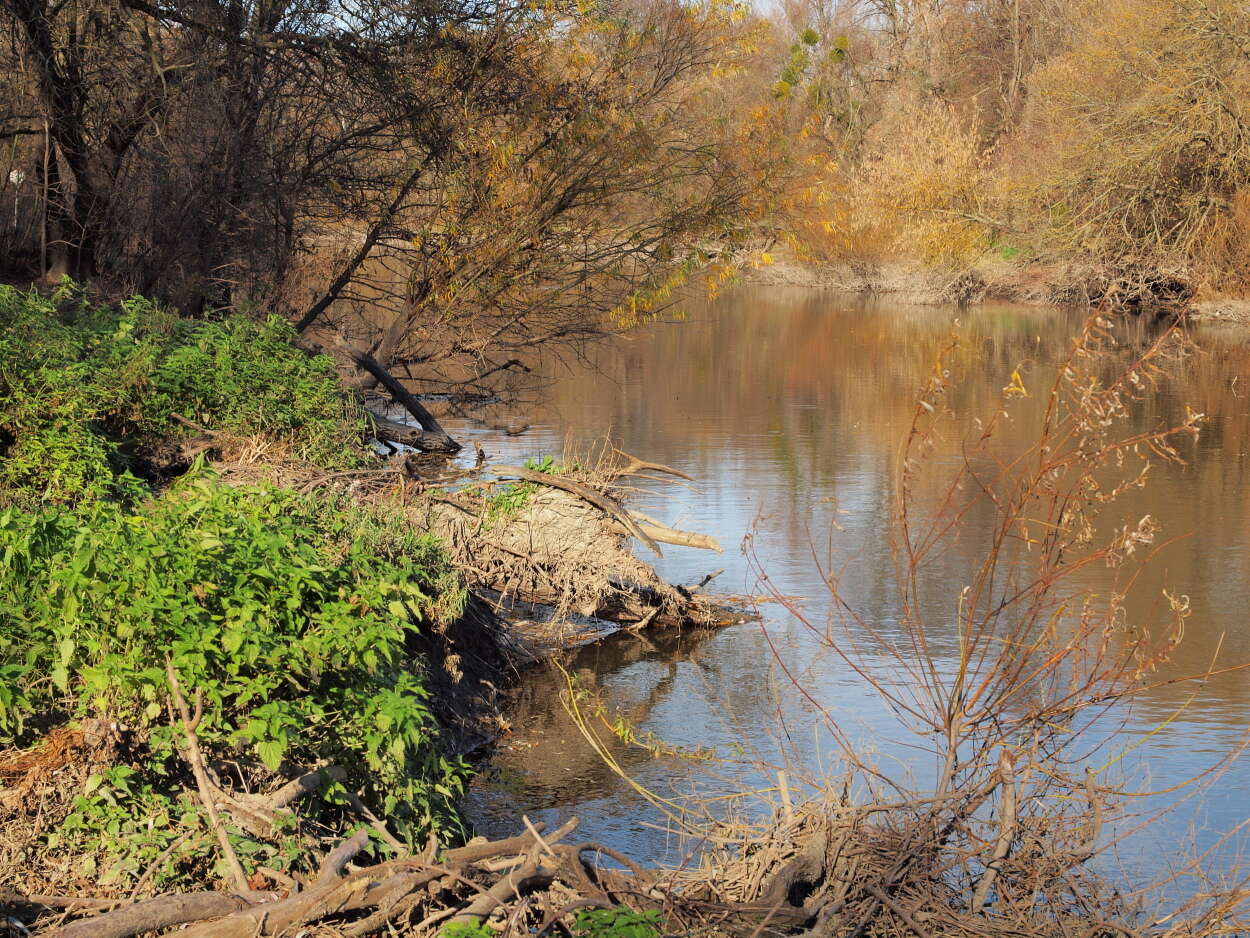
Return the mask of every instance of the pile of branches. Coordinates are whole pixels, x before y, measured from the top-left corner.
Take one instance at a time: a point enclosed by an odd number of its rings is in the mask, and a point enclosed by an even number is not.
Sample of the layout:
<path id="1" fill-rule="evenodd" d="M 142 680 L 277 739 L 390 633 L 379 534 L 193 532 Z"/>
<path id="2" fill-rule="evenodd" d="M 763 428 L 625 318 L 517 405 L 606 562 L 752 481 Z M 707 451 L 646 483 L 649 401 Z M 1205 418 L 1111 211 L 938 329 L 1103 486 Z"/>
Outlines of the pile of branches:
<path id="1" fill-rule="evenodd" d="M 986 793 L 980 796 L 899 804 L 854 805 L 836 794 L 781 812 L 764 827 L 742 828 L 686 877 L 684 894 L 724 904 L 770 909 L 773 922 L 802 921 L 798 933 L 808 938 L 840 938 L 851 935 L 902 938 L 1041 936 L 1103 938 L 1163 933 L 1133 927 L 1140 914 L 1074 857 L 1049 853 L 1040 839 L 1019 856 L 996 856 L 970 880 L 954 874 L 960 839 L 958 828 L 978 813 Z"/>
<path id="2" fill-rule="evenodd" d="M 0 895 L 30 926 L 23 931 L 38 938 L 124 938 L 179 926 L 182 938 L 246 938 L 301 934 L 310 936 L 435 935 L 452 924 L 487 925 L 496 935 L 569 935 L 576 913 L 593 908 L 656 913 L 663 934 L 820 938 L 902 938 L 1043 936 L 1097 938 L 1208 934 L 1179 927 L 1167 931 L 1134 927 L 1131 912 L 1113 890 L 1101 891 L 1095 879 L 1079 874 L 1063 898 L 1050 895 L 1044 861 L 1035 868 L 1039 901 L 1033 906 L 997 903 L 987 908 L 979 891 L 970 900 L 949 872 L 941 837 L 927 812 L 905 813 L 824 800 L 783 812 L 766 828 L 705 856 L 699 868 L 676 871 L 645 869 L 603 844 L 569 840 L 579 824 L 575 817 L 551 833 L 526 819 L 523 834 L 441 851 L 433 839 L 420 854 L 404 852 L 393 860 L 356 865 L 371 838 L 365 826 L 325 854 L 317 869 L 274 890 L 208 891 L 162 895 L 138 902 L 37 895 Z"/>
<path id="3" fill-rule="evenodd" d="M 544 935 L 567 932 L 566 923 L 581 909 L 655 910 L 682 933 L 695 929 L 747 935 L 776 933 L 775 924 L 794 926 L 802 921 L 792 910 L 768 909 L 757 903 L 728 903 L 686 898 L 674 889 L 671 875 L 642 869 L 614 850 L 593 842 L 567 842 L 579 823 L 575 817 L 547 836 L 542 825 L 527 822 L 524 834 L 496 841 L 480 840 L 442 852 L 433 840 L 423 852 L 360 867 L 352 864 L 369 842 L 369 829 L 364 827 L 326 854 L 316 872 L 277 891 L 236 890 L 170 894 L 131 903 L 57 896 L 4 896 L 7 902 L 43 913 L 28 933 L 49 938 L 126 938 L 182 924 L 181 938 L 235 938 L 303 934 L 362 936 L 381 934 L 433 934 L 452 923 L 491 923 L 509 933 Z M 624 868 L 605 868 L 602 858 L 613 860 Z"/>

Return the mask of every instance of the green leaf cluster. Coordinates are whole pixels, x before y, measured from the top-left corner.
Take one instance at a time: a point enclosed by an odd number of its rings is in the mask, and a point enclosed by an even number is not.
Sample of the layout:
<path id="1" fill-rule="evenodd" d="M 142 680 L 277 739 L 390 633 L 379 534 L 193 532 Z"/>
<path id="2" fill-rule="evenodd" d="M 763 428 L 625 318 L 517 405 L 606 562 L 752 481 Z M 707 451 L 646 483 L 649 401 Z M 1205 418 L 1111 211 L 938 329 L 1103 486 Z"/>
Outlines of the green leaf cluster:
<path id="1" fill-rule="evenodd" d="M 461 615 L 466 596 L 438 542 L 386 517 L 385 506 L 373 508 L 266 487 L 230 488 L 198 466 L 160 498 L 132 508 L 110 500 L 0 511 L 0 747 L 25 744 L 46 726 L 92 714 L 125 723 L 143 743 L 139 777 L 120 790 L 117 779 L 104 779 L 61 836 L 115 834 L 117 865 L 161 849 L 161 837 L 121 837 L 127 825 L 184 815 L 195 806 L 178 804 L 187 780 L 176 746 L 182 734 L 170 718 L 164 663 L 171 659 L 183 687 L 204 695 L 200 743 L 213 756 L 290 771 L 323 761 L 341 765 L 351 773 L 346 783 L 402 834 L 415 841 L 431 830 L 457 828 L 456 801 L 462 790 L 466 767 L 444 754 L 430 704 L 419 633 Z"/>
<path id="2" fill-rule="evenodd" d="M 619 906 L 608 909 L 582 909 L 575 915 L 571 931 L 574 938 L 661 938 L 661 911 L 654 909 L 638 913 L 624 906 Z M 444 927 L 439 934 L 441 938 L 495 938 L 497 932 L 484 922 L 455 922 Z"/>
<path id="3" fill-rule="evenodd" d="M 578 912 L 573 921 L 573 932 L 576 938 L 659 938 L 661 922 L 660 910 L 653 909 L 638 913 L 622 906 L 610 909 L 585 909 Z"/>
<path id="4" fill-rule="evenodd" d="M 820 35 L 809 27 L 800 34 L 799 41 L 791 45 L 788 58 L 773 88 L 775 96 L 782 97 L 801 82 L 809 67 L 811 59 L 809 50 L 820 42 Z"/>
<path id="5" fill-rule="evenodd" d="M 490 526 L 509 520 L 525 509 L 538 489 L 538 485 L 532 482 L 522 481 L 501 486 L 490 496 L 486 499 L 487 505 L 485 516 L 486 524 Z M 545 474 L 558 475 L 566 471 L 566 467 L 555 462 L 550 455 L 539 458 L 532 457 L 526 460 L 525 467 L 532 471 Z"/>
<path id="6" fill-rule="evenodd" d="M 92 304 L 78 287 L 67 281 L 49 298 L 0 285 L 0 503 L 77 502 L 108 497 L 133 501 L 146 490 L 135 474 L 137 455 L 145 443 L 192 433 L 177 417 L 217 430 L 264 436 L 283 442 L 296 457 L 331 469 L 357 465 L 369 428 L 364 412 L 343 391 L 330 358 L 310 356 L 293 346 L 294 330 L 278 316 L 260 322 L 237 314 L 217 321 L 181 319 L 140 297 L 115 306 Z"/>

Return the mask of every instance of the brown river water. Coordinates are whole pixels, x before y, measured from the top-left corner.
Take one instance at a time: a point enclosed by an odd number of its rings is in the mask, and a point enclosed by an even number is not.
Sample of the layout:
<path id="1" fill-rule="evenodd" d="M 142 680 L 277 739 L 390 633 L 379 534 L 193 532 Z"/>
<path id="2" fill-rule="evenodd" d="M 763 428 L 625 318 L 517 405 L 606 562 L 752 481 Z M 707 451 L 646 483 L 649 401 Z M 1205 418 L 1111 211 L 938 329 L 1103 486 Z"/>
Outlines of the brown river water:
<path id="1" fill-rule="evenodd" d="M 900 615 L 887 531 L 898 464 L 920 385 L 933 366 L 935 350 L 955 333 L 966 352 L 949 402 L 958 415 L 985 416 L 1021 363 L 1026 381 L 1064 354 L 1080 317 L 1051 309 L 990 304 L 965 310 L 898 306 L 798 288 L 744 287 L 714 302 L 690 302 L 681 322 L 656 324 L 596 350 L 591 361 L 559 369 L 540 406 L 506 418 L 526 433 L 511 437 L 489 424 L 450 420 L 449 430 L 505 462 L 556 454 L 609 434 L 627 452 L 681 469 L 698 479 L 695 487 L 655 486 L 638 496 L 637 507 L 674 525 L 713 535 L 726 547 L 723 555 L 671 546 L 656 566 L 673 582 L 692 583 L 721 568 L 715 587 L 734 594 L 759 592 L 741 545 L 751 531 L 758 560 L 780 591 L 804 597 L 807 618 L 822 622 L 830 603 L 816 563 L 832 542 L 845 593 L 866 620 L 889 623 Z M 797 797 L 841 769 L 818 708 L 794 690 L 778 662 L 800 677 L 812 699 L 835 714 L 880 766 L 923 783 L 933 762 L 859 677 L 835 660 L 782 607 L 764 605 L 761 620 L 708 633 L 617 635 L 575 653 L 567 667 L 640 732 L 650 732 L 668 746 L 707 750 L 716 758 L 695 760 L 613 741 L 608 750 L 624 774 L 609 767 L 578 730 L 559 701 L 565 678 L 542 668 L 526 675 L 513 725 L 473 785 L 468 812 L 480 834 L 514 834 L 519 813 L 548 823 L 576 814 L 584 836 L 624 850 L 641 863 L 677 863 L 699 844 L 672 832 L 672 818 L 693 801 L 751 813 L 767 802 L 723 800 L 729 792 L 774 787 L 782 767 Z M 1175 541 L 1153 564 L 1143 587 L 1153 601 L 1163 584 L 1190 597 L 1193 609 L 1184 639 L 1164 676 L 1201 672 L 1219 649 L 1220 664 L 1250 661 L 1250 332 L 1198 331 L 1201 352 L 1170 376 L 1140 409 L 1142 425 L 1183 416 L 1185 404 L 1209 416 L 1200 440 L 1183 448 L 1188 466 L 1157 466 L 1150 485 L 1115 508 L 1128 519 L 1150 512 Z M 1250 670 L 1194 684 L 1176 684 L 1150 692 L 1129 711 L 1114 751 L 1130 750 L 1114 769 L 1136 791 L 1160 791 L 1202 771 L 1245 737 L 1250 720 Z M 1160 876 L 1250 816 L 1250 757 L 1247 753 L 1204 791 L 1183 802 L 1181 793 L 1141 799 L 1143 808 L 1178 803 L 1171 815 L 1122 843 L 1105 861 L 1139 882 Z M 928 574 L 949 585 L 965 582 L 976 564 L 976 537 L 967 537 Z M 1027 414 L 1008 426 L 1004 446 L 1036 429 Z M 1243 844 L 1235 840 L 1209 858 L 1217 869 Z"/>

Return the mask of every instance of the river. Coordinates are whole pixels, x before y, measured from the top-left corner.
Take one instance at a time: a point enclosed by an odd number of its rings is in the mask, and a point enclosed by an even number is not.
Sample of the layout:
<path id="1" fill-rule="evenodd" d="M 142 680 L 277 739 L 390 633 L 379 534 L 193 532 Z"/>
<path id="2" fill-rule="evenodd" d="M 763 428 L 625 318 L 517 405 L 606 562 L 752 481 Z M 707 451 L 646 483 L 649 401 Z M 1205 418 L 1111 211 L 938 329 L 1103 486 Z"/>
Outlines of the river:
<path id="1" fill-rule="evenodd" d="M 1028 384 L 1065 352 L 1081 317 L 1052 309 L 991 304 L 963 310 L 892 305 L 799 288 L 743 287 L 716 301 L 688 303 L 680 323 L 657 323 L 595 350 L 590 360 L 559 368 L 540 405 L 521 414 L 495 414 L 481 422 L 449 421 L 453 433 L 507 462 L 560 453 L 609 435 L 624 450 L 683 470 L 698 479 L 695 487 L 652 485 L 638 495 L 638 507 L 675 525 L 713 535 L 727 548 L 723 554 L 671 547 L 657 566 L 672 581 L 691 584 L 722 568 L 714 584 L 727 593 L 759 592 L 741 544 L 749 532 L 760 564 L 780 591 L 802 597 L 807 619 L 822 622 L 830 604 L 818 561 L 834 556 L 844 594 L 872 622 L 898 619 L 888 526 L 900 454 L 921 385 L 939 348 L 953 333 L 968 352 L 949 402 L 966 419 L 989 414 L 1018 365 Z M 564 678 L 541 668 L 525 676 L 513 727 L 472 787 L 468 813 L 481 834 L 514 833 L 518 812 L 550 823 L 576 813 L 584 836 L 626 851 L 640 862 L 678 863 L 697 845 L 671 831 L 682 804 L 731 805 L 719 796 L 746 788 L 775 788 L 779 767 L 797 792 L 840 774 L 840 764 L 818 708 L 830 709 L 883 768 L 925 781 L 932 763 L 869 686 L 822 648 L 818 636 L 777 605 L 763 605 L 762 619 L 711 633 L 613 637 L 574 654 L 568 667 L 632 725 L 671 746 L 710 750 L 715 759 L 692 759 L 615 742 L 609 748 L 625 775 L 609 768 L 573 724 L 559 701 Z M 1188 465 L 1158 465 L 1149 487 L 1116 507 L 1128 519 L 1151 513 L 1174 542 L 1151 567 L 1146 600 L 1157 599 L 1162 584 L 1191 598 L 1193 614 L 1166 677 L 1201 672 L 1218 652 L 1222 665 L 1250 660 L 1250 344 L 1242 333 L 1199 332 L 1201 352 L 1167 378 L 1140 410 L 1140 422 L 1180 418 L 1186 405 L 1209 416 L 1199 442 L 1183 449 Z M 1131 707 L 1115 751 L 1129 750 L 1116 769 L 1135 791 L 1160 791 L 1202 771 L 1244 738 L 1250 719 L 1250 671 L 1153 690 Z M 1184 802 L 1178 793 L 1142 799 L 1143 809 L 1178 801 L 1174 813 L 1123 843 L 1102 861 L 1138 883 L 1165 874 L 1187 856 L 1210 846 L 1250 814 L 1250 757 L 1239 757 L 1213 785 Z M 958 584 L 973 570 L 975 536 L 931 574 Z M 1006 433 L 1006 445 L 1032 431 L 1024 418 Z M 800 678 L 817 706 L 794 688 L 778 663 Z M 1236 848 L 1227 844 L 1210 861 L 1218 867 Z M 530 427 L 510 437 L 500 427 Z M 734 810 L 763 810 L 747 801 Z"/>

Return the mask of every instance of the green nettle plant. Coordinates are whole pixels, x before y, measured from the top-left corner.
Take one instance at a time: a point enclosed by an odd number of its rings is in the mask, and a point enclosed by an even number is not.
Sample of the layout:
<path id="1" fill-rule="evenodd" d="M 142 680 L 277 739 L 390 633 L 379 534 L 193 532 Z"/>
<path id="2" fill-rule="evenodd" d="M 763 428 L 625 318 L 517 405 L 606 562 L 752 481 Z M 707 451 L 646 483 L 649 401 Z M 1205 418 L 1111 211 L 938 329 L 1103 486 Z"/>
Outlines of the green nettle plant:
<path id="1" fill-rule="evenodd" d="M 661 914 L 657 908 L 638 913 L 622 906 L 609 909 L 582 909 L 575 915 L 572 932 L 578 938 L 660 938 Z"/>
<path id="2" fill-rule="evenodd" d="M 330 358 L 309 356 L 293 345 L 294 330 L 278 316 L 262 321 L 236 315 L 217 321 L 183 320 L 140 297 L 113 307 L 91 305 L 77 287 L 67 281 L 50 298 L 0 285 L 0 499 L 9 503 L 59 502 L 78 503 L 106 497 L 134 501 L 147 491 L 134 473 L 137 451 L 144 443 L 193 433 L 185 421 L 211 429 L 267 437 L 285 445 L 292 456 L 333 470 L 358 465 L 369 428 L 364 411 L 343 391 Z"/>
<path id="3" fill-rule="evenodd" d="M 576 938 L 660 938 L 662 925 L 660 909 L 653 909 L 638 913 L 624 906 L 610 908 L 583 909 L 578 911 L 573 919 L 571 934 Z M 487 924 L 481 921 L 451 923 L 443 928 L 439 934 L 440 938 L 496 938 L 497 932 Z"/>
<path id="4" fill-rule="evenodd" d="M 267 487 L 229 488 L 197 466 L 161 498 L 132 508 L 111 501 L 0 510 L 0 747 L 26 744 L 50 725 L 91 715 L 123 722 L 142 743 L 135 761 L 95 776 L 57 837 L 113 852 L 109 877 L 141 868 L 194 813 L 178 748 L 183 732 L 168 710 L 167 661 L 171 661 L 183 688 L 203 695 L 200 745 L 214 756 L 288 772 L 328 762 L 348 769 L 347 784 L 410 841 L 458 826 L 455 803 L 462 789 L 465 766 L 443 755 L 424 680 L 424 660 L 413 648 L 419 632 L 461 615 L 465 595 L 438 542 L 388 522 L 383 511 Z M 255 844 L 236 831 L 240 854 L 277 848 Z"/>

